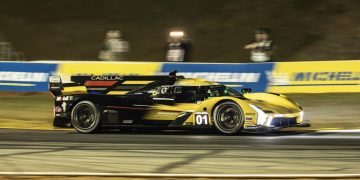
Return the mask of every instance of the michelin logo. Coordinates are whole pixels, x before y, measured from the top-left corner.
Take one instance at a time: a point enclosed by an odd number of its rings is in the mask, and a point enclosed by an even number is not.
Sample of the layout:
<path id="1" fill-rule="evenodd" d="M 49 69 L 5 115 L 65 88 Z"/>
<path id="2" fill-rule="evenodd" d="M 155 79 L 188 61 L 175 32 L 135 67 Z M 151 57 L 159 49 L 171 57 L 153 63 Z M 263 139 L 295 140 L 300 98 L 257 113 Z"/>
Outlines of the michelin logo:
<path id="1" fill-rule="evenodd" d="M 330 82 L 337 81 L 356 81 L 360 80 L 360 72 L 299 72 L 291 74 L 290 74 L 286 72 L 277 72 L 267 71 L 266 73 L 269 83 L 269 85 L 288 85 L 292 82 L 317 81 L 315 82 L 324 81 Z"/>
<path id="2" fill-rule="evenodd" d="M 9 81 L 28 82 L 47 82 L 48 80 L 49 75 L 48 73 L 32 72 L 20 72 L 4 71 L 0 71 L 0 81 Z"/>
<path id="3" fill-rule="evenodd" d="M 258 82 L 260 78 L 261 74 L 262 73 L 237 73 L 217 72 L 180 72 L 182 73 L 178 73 L 178 75 L 182 75 L 187 78 L 200 78 L 205 79 L 209 81 L 218 82 L 242 82 L 251 83 Z"/>
<path id="4" fill-rule="evenodd" d="M 296 73 L 293 78 L 295 82 L 296 81 L 353 81 L 360 80 L 360 72 L 299 72 L 301 73 Z"/>

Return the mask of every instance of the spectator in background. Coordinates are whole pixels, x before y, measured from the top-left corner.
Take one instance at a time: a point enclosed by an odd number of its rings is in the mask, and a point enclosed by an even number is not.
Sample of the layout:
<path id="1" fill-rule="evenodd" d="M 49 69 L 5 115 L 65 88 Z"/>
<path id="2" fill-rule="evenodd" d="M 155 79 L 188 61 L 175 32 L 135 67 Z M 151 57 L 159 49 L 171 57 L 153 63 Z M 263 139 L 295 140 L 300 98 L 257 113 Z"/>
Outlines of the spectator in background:
<path id="1" fill-rule="evenodd" d="M 119 61 L 127 59 L 125 57 L 126 55 L 129 51 L 129 43 L 121 38 L 121 32 L 117 30 L 111 30 L 107 32 L 104 43 L 101 50 L 99 54 L 99 59 L 103 60 L 104 61 Z"/>
<path id="2" fill-rule="evenodd" d="M 166 61 L 175 62 L 185 62 L 190 61 L 191 46 L 192 44 L 190 39 L 186 38 L 186 37 L 183 31 L 173 31 L 169 33 L 169 37 L 167 41 L 166 48 Z"/>
<path id="3" fill-rule="evenodd" d="M 249 49 L 251 54 L 251 55 L 250 59 L 254 62 L 270 62 L 273 60 L 272 57 L 273 53 L 275 49 L 273 42 L 271 39 L 270 35 L 271 33 L 269 29 L 265 28 L 259 28 L 255 30 L 255 42 L 249 44 L 244 47 L 245 49 Z"/>

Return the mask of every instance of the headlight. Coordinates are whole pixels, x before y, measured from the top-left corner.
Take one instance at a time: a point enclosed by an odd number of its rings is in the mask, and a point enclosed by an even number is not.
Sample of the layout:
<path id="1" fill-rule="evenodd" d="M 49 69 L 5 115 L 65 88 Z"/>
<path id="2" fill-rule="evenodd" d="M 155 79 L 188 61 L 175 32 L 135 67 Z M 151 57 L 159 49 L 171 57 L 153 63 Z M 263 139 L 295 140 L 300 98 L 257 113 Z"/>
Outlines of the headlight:
<path id="1" fill-rule="evenodd" d="M 266 121 L 267 117 L 266 113 L 263 112 L 265 111 L 263 111 L 258 107 L 254 105 L 250 104 L 250 105 L 257 113 L 257 124 L 264 125 Z"/>

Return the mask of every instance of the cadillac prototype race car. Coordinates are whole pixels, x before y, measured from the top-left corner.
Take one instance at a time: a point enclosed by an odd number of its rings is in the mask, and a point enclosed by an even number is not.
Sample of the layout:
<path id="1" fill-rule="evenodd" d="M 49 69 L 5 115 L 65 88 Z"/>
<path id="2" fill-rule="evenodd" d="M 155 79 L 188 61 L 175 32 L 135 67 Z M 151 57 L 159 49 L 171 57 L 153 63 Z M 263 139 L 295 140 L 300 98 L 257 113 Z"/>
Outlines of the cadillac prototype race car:
<path id="1" fill-rule="evenodd" d="M 200 79 L 186 78 L 176 75 L 176 70 L 167 76 L 139 76 L 105 75 L 71 76 L 66 82 L 59 76 L 50 76 L 49 81 L 49 89 L 54 97 L 54 127 L 72 127 L 81 133 L 94 133 L 101 129 L 110 128 L 120 129 L 125 128 L 157 127 L 170 128 L 214 128 L 225 135 L 233 135 L 243 131 L 256 132 L 270 132 L 283 128 L 296 126 L 301 127 L 307 127 L 311 124 L 303 123 L 303 110 L 301 106 L 285 96 L 280 94 L 270 93 L 251 93 L 251 89 L 244 88 L 241 93 L 221 84 Z"/>

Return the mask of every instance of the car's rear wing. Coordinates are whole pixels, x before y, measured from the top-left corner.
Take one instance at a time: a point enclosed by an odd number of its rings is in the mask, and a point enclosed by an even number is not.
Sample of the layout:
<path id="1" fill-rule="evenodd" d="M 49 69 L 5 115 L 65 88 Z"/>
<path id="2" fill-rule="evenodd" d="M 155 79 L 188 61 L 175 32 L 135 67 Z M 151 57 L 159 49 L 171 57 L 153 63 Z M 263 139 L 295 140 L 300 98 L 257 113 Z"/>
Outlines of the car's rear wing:
<path id="1" fill-rule="evenodd" d="M 63 88 L 64 90 L 63 86 L 62 81 L 60 76 L 50 76 L 49 79 L 49 89 L 50 93 L 54 95 L 55 96 L 61 95 L 62 93 Z"/>
<path id="2" fill-rule="evenodd" d="M 61 76 L 50 76 L 49 81 L 49 91 L 55 96 L 62 95 L 65 90 L 70 88 L 73 90 L 77 88 L 82 89 L 87 93 L 92 94 L 107 94 L 110 92 L 116 94 L 124 94 L 135 91 L 138 91 L 144 88 L 159 85 L 170 85 L 174 83 L 178 79 L 183 79 L 183 76 L 176 76 L 176 70 L 167 76 L 138 76 L 108 75 L 85 75 L 71 76 L 69 82 L 63 82 Z"/>

